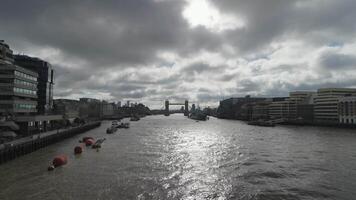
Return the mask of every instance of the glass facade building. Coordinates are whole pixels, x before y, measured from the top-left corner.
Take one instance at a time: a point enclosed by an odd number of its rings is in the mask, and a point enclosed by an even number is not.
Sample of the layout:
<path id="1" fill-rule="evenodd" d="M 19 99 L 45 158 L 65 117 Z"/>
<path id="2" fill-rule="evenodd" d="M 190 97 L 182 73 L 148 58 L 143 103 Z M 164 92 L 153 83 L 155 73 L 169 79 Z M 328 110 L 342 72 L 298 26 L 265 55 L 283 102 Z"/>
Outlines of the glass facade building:
<path id="1" fill-rule="evenodd" d="M 37 108 L 38 110 L 38 114 L 46 114 L 50 112 L 53 108 L 53 95 L 54 75 L 54 71 L 49 63 L 38 58 L 31 57 L 24 55 L 16 55 L 14 56 L 15 64 L 17 65 L 30 70 L 34 71 L 38 73 L 38 80 L 37 89 L 38 101 L 37 99 L 38 104 Z M 26 84 L 28 83 L 23 83 Z"/>
<path id="2" fill-rule="evenodd" d="M 11 64 L 4 63 L 0 63 L 0 112 L 4 115 L 22 115 L 37 114 L 37 80 L 38 74 L 34 72 L 18 66 Z"/>

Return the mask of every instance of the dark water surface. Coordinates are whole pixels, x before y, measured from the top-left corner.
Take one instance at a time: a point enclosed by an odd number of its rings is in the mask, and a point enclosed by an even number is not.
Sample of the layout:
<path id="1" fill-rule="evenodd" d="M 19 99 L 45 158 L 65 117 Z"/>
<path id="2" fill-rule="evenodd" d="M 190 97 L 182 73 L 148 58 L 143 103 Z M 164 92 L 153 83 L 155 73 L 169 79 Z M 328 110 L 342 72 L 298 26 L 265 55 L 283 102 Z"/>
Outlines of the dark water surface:
<path id="1" fill-rule="evenodd" d="M 356 130 L 312 127 L 281 126 L 270 128 L 247 126 L 243 122 L 214 119 L 204 122 L 197 122 L 185 118 L 181 115 L 174 115 L 169 117 L 159 116 L 146 117 L 139 121 L 131 123 L 131 128 L 126 130 L 120 129 L 116 134 L 110 135 L 105 134 L 105 130 L 111 122 L 105 122 L 98 128 L 27 155 L 10 162 L 0 165 L 0 200 L 12 199 L 47 199 L 51 200 L 62 199 L 68 200 L 115 199 L 250 199 L 356 199 Z M 73 149 L 82 136 L 104 137 L 108 138 L 99 152 L 88 148 L 82 155 L 77 157 L 73 155 Z M 69 157 L 69 162 L 66 166 L 47 173 L 47 167 L 54 156 L 65 152 Z"/>

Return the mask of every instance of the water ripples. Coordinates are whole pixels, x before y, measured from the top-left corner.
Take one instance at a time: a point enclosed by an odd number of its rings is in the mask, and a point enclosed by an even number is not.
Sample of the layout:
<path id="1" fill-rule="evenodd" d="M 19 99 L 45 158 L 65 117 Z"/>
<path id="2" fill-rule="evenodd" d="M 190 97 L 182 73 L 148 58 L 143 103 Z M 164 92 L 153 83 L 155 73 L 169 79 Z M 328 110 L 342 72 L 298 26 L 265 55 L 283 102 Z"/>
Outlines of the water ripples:
<path id="1" fill-rule="evenodd" d="M 137 199 L 141 200 L 158 199 L 212 199 L 216 200 L 235 199 L 250 200 L 281 199 L 353 199 L 356 177 L 355 145 L 356 135 L 349 134 L 348 130 L 340 130 L 310 127 L 283 127 L 267 128 L 248 126 L 241 122 L 212 119 L 206 122 L 197 123 L 181 116 L 174 115 L 169 117 L 155 116 L 145 118 L 132 124 L 131 129 L 121 130 L 116 134 L 105 135 L 106 124 L 86 134 L 96 137 L 108 137 L 100 152 L 91 151 L 87 148 L 82 157 L 71 157 L 69 165 L 50 173 L 43 170 L 52 156 L 58 152 L 71 154 L 72 148 L 77 142 L 79 138 L 73 138 L 0 166 L 0 199 Z"/>

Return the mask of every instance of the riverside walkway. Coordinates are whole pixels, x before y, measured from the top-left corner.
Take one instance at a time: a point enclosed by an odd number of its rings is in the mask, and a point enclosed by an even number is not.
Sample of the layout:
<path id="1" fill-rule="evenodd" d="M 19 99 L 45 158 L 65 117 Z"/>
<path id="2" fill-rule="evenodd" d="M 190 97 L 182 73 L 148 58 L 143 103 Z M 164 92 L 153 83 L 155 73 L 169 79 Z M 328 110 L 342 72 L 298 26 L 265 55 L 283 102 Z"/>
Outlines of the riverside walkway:
<path id="1" fill-rule="evenodd" d="M 101 125 L 100 121 L 96 122 L 93 122 L 85 124 L 81 126 L 74 127 L 65 129 L 61 129 L 45 132 L 22 138 L 5 143 L 0 145 L 0 164 L 13 159 L 20 156 L 37 150 L 46 146 L 70 137 L 74 135 L 82 133 L 97 127 Z"/>

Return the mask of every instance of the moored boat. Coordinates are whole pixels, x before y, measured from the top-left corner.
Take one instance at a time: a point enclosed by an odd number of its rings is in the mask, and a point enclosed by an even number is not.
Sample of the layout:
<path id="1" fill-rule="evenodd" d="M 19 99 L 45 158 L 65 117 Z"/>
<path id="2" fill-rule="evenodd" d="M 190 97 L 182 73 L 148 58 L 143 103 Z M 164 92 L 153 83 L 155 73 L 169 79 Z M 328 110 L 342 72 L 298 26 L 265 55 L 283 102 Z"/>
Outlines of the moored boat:
<path id="1" fill-rule="evenodd" d="M 248 122 L 248 125 L 262 126 L 267 127 L 274 127 L 275 125 L 275 124 L 269 121 L 259 120 L 255 121 L 252 121 Z"/>
<path id="2" fill-rule="evenodd" d="M 127 123 L 122 123 L 118 125 L 117 128 L 129 128 L 129 125 L 131 124 Z"/>
<path id="3" fill-rule="evenodd" d="M 116 132 L 117 130 L 118 129 L 114 126 L 110 126 L 112 127 L 107 128 L 106 133 L 108 134 L 112 134 Z"/>
<path id="4" fill-rule="evenodd" d="M 206 121 L 207 119 L 207 115 L 201 111 L 199 110 L 195 110 L 197 111 L 192 112 L 189 116 L 190 119 L 202 121 Z"/>
<path id="5" fill-rule="evenodd" d="M 130 119 L 130 121 L 139 121 L 141 119 L 137 116 L 132 116 Z"/>

